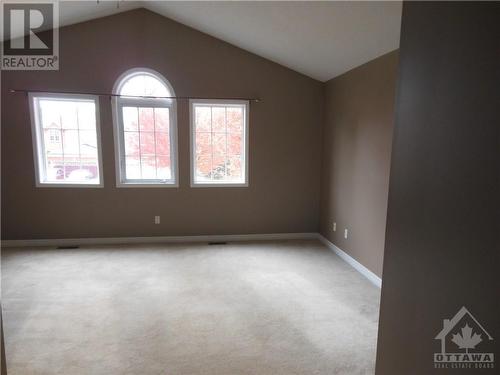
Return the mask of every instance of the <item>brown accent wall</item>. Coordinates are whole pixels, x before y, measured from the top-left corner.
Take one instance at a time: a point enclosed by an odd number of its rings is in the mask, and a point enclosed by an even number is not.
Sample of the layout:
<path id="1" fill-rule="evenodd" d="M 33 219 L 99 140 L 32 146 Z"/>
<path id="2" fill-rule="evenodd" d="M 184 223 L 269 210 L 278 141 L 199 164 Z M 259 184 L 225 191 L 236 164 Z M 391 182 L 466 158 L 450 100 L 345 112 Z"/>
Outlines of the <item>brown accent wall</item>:
<path id="1" fill-rule="evenodd" d="M 2 77 L 2 239 L 61 238 L 123 236 L 185 235 L 293 232 L 317 232 L 319 216 L 320 146 L 322 120 L 322 83 L 146 10 L 141 9 L 62 28 L 60 32 L 60 70 L 52 72 L 5 71 Z M 8 88 L 28 88 L 55 91 L 59 90 L 101 92 L 111 92 L 113 85 L 120 74 L 133 67 L 147 67 L 158 71 L 170 81 L 177 95 L 217 97 L 260 97 L 264 102 L 250 105 L 250 126 L 249 188 L 189 188 L 189 126 L 188 103 L 182 100 L 178 106 L 180 188 L 116 188 L 111 108 L 109 98 L 101 97 L 100 103 L 104 177 L 104 188 L 36 188 L 29 113 L 27 98 L 21 94 L 9 94 Z M 153 215 L 161 215 L 161 225 L 153 225 Z"/>
<path id="2" fill-rule="evenodd" d="M 323 142 L 323 161 L 322 172 L 320 233 L 333 243 L 379 276 L 382 272 L 390 162 L 395 92 L 398 62 L 398 51 L 394 51 L 352 70 L 327 82 L 325 86 L 325 122 Z M 344 238 L 344 228 L 349 230 L 348 239 Z M 337 222 L 337 231 L 333 231 L 333 222 Z"/>
<path id="3" fill-rule="evenodd" d="M 500 52 L 498 43 L 500 32 L 500 4 L 473 2 L 408 2 L 403 5 L 399 76 L 391 170 L 376 374 L 380 375 L 463 374 L 498 374 L 500 354 L 500 280 L 498 274 L 500 263 L 500 173 Z M 492 337 L 493 341 L 488 340 L 487 334 L 474 325 L 474 333 L 480 334 L 482 340 L 470 353 L 494 353 L 495 369 L 477 369 L 474 364 L 470 369 L 434 368 L 433 354 L 441 351 L 440 341 L 434 339 L 443 328 L 443 320 L 452 318 L 464 305 Z M 465 353 L 456 344 L 449 342 L 445 351 Z M 447 335 L 448 340 L 465 326 L 463 321 Z"/>

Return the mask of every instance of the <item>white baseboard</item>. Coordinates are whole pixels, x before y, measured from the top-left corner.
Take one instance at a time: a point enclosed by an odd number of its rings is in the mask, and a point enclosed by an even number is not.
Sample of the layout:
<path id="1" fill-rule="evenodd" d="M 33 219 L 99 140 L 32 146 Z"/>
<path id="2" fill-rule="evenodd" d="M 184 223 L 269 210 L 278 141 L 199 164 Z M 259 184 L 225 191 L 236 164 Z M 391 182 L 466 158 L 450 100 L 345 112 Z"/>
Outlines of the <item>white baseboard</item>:
<path id="1" fill-rule="evenodd" d="M 269 234 L 250 234 L 228 235 L 211 235 L 189 236 L 163 236 L 141 237 L 116 237 L 94 238 L 46 239 L 14 240 L 5 240 L 1 241 L 1 247 L 52 246 L 66 246 L 89 245 L 122 244 L 153 243 L 213 242 L 238 241 L 286 240 L 289 239 L 317 239 L 317 233 L 271 233 Z"/>
<path id="2" fill-rule="evenodd" d="M 380 288 L 382 283 L 381 278 L 379 277 L 371 271 L 349 255 L 320 234 L 318 232 L 317 238 L 325 245 L 330 249 L 364 276 L 375 285 Z"/>

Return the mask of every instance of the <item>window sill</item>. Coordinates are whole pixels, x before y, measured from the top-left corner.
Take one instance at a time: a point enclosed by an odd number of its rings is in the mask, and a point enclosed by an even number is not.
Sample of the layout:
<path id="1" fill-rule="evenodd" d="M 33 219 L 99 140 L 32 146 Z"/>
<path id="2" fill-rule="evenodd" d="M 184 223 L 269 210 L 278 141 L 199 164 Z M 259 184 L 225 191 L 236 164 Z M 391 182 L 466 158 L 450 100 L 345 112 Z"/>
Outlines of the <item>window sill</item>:
<path id="1" fill-rule="evenodd" d="M 248 182 L 240 183 L 226 183 L 228 182 L 222 183 L 195 183 L 191 182 L 191 188 L 236 188 L 249 187 Z"/>
<path id="2" fill-rule="evenodd" d="M 42 182 L 37 182 L 36 185 L 37 188 L 102 188 L 104 187 L 103 183 L 97 184 L 74 183 L 58 183 L 46 182 L 48 183 Z"/>
<path id="3" fill-rule="evenodd" d="M 137 183 L 129 182 L 125 183 L 123 182 L 119 182 L 121 183 L 117 183 L 116 187 L 119 188 L 177 188 L 179 187 L 178 183 Z"/>

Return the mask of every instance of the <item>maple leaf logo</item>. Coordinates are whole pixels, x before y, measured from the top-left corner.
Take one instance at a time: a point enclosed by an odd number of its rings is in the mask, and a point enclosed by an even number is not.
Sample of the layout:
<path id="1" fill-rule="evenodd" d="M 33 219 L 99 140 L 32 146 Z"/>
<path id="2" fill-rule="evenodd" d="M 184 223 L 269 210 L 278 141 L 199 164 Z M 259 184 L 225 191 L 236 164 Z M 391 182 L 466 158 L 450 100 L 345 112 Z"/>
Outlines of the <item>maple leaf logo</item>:
<path id="1" fill-rule="evenodd" d="M 461 333 L 454 334 L 451 341 L 458 345 L 460 349 L 466 349 L 467 354 L 469 349 L 474 349 L 476 345 L 478 345 L 482 340 L 481 335 L 476 333 L 472 334 L 472 328 L 467 324 L 461 329 Z"/>

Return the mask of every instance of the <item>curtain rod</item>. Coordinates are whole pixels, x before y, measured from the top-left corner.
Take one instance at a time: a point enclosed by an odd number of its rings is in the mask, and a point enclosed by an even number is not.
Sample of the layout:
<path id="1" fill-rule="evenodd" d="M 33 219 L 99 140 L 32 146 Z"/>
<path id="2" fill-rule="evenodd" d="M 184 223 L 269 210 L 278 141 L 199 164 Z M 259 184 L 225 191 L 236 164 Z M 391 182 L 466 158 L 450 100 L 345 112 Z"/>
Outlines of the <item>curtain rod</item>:
<path id="1" fill-rule="evenodd" d="M 244 100 L 257 103 L 262 102 L 260 98 L 229 97 L 217 97 L 209 98 L 205 97 L 189 96 L 149 96 L 123 95 L 108 93 L 83 92 L 67 91 L 54 91 L 38 90 L 16 89 L 11 89 L 8 90 L 12 93 L 42 93 L 65 94 L 70 94 L 93 95 L 97 96 L 120 97 L 132 98 L 153 99 L 164 99 L 187 100 L 191 99 L 200 100 Z"/>

